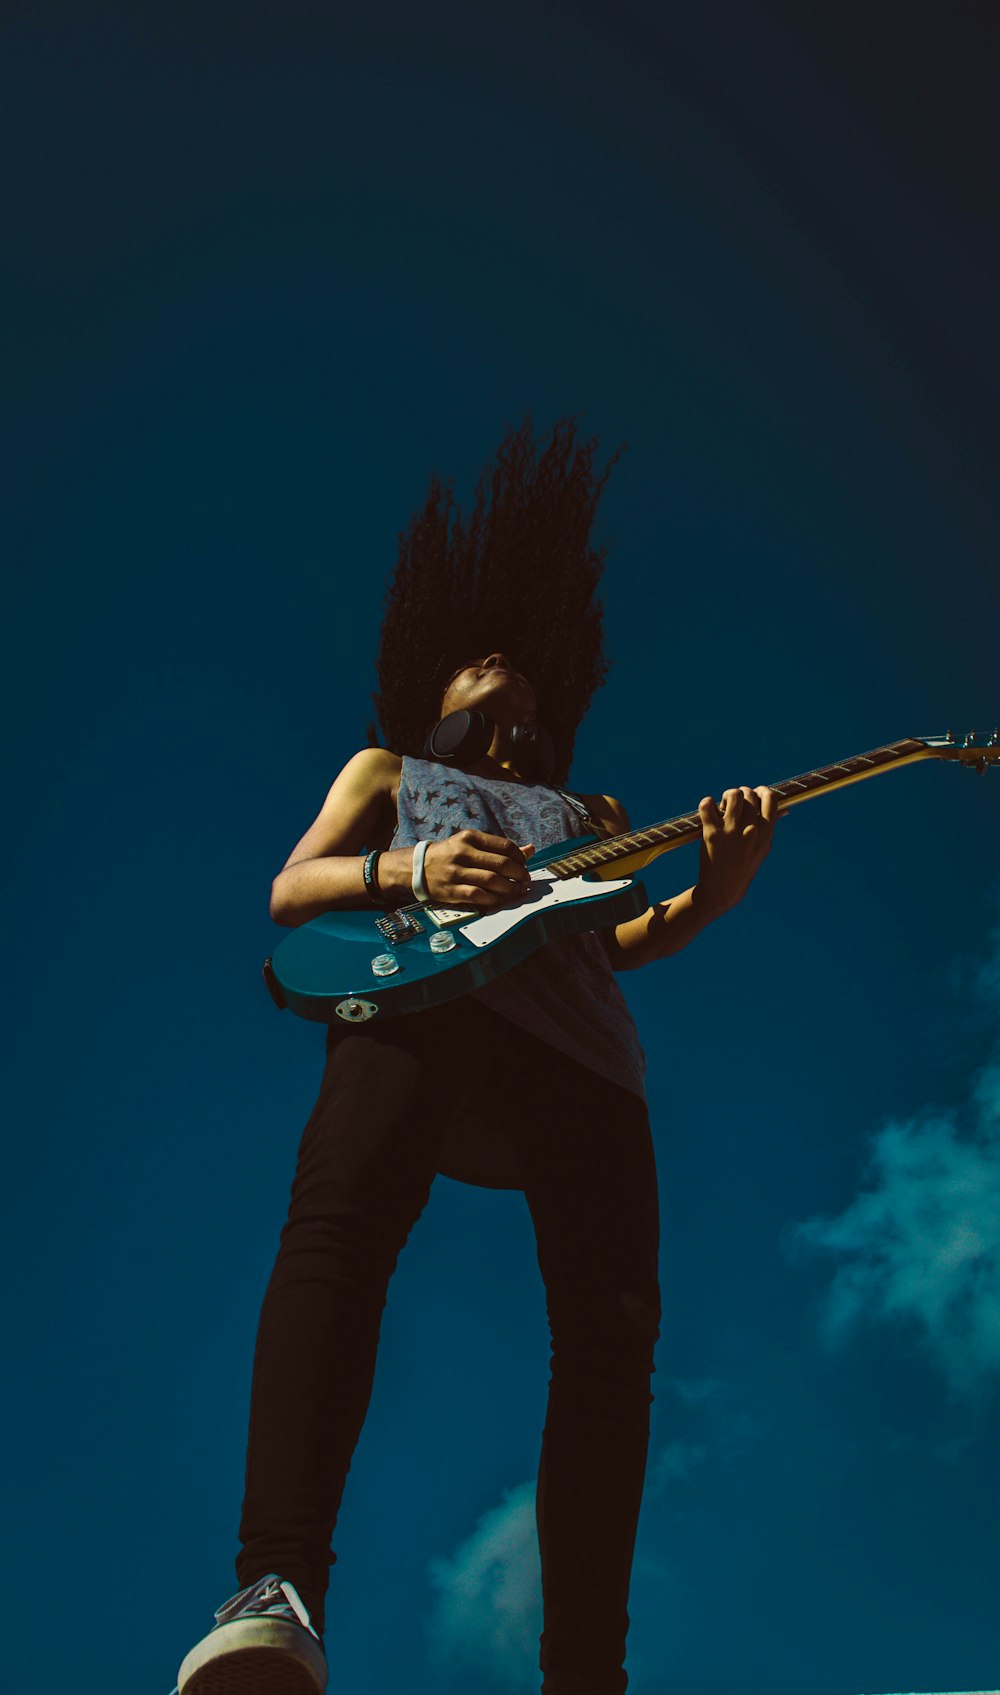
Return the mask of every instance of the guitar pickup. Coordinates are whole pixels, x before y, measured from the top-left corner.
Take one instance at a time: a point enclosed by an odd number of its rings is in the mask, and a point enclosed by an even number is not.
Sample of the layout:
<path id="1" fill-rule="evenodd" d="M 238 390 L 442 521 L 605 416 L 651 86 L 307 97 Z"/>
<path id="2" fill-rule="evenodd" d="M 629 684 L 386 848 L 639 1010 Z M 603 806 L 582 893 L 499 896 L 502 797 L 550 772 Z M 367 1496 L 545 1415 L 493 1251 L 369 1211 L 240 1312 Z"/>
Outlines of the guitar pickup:
<path id="1" fill-rule="evenodd" d="M 424 932 L 424 926 L 409 909 L 400 909 L 381 916 L 375 920 L 376 927 L 383 938 L 389 945 L 394 946 Z"/>

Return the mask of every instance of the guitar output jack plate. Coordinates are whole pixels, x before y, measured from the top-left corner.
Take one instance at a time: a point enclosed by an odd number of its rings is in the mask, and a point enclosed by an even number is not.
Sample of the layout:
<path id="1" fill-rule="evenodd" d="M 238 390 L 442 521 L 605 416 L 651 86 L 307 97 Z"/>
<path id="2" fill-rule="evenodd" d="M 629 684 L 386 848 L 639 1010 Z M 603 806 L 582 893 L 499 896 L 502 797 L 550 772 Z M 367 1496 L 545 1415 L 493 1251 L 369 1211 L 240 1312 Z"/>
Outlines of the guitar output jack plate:
<path id="1" fill-rule="evenodd" d="M 335 1008 L 336 1015 L 347 1023 L 359 1023 L 367 1021 L 377 1013 L 378 1009 L 377 1005 L 359 997 L 351 997 L 338 1003 Z"/>

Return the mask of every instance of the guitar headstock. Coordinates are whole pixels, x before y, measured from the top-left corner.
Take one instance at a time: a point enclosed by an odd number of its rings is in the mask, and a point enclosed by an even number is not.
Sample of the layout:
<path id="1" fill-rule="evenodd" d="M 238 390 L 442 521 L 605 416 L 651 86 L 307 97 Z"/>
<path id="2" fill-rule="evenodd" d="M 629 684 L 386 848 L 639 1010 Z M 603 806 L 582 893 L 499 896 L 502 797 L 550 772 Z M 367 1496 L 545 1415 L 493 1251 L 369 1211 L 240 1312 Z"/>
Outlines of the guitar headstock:
<path id="1" fill-rule="evenodd" d="M 950 730 L 942 736 L 929 736 L 912 739 L 922 742 L 934 757 L 953 760 L 975 769 L 981 773 L 985 772 L 988 766 L 1000 762 L 1000 728 L 995 728 L 989 737 L 971 730 L 961 739 Z"/>

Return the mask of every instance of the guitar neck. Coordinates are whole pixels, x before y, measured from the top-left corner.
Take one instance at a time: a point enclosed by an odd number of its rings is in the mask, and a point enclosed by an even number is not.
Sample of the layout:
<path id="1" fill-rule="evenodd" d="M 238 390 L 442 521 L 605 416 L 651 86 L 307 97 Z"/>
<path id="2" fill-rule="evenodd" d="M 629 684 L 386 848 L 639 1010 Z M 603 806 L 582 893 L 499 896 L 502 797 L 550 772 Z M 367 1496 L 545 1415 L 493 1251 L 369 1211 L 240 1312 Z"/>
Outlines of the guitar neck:
<path id="1" fill-rule="evenodd" d="M 588 845 L 548 864 L 547 869 L 559 879 L 592 871 L 605 878 L 618 877 L 638 871 L 660 855 L 700 837 L 703 829 L 697 810 L 638 830 L 628 831 Z M 768 786 L 779 796 L 779 812 L 812 798 L 917 761 L 938 756 L 937 750 L 921 740 L 905 739 Z"/>

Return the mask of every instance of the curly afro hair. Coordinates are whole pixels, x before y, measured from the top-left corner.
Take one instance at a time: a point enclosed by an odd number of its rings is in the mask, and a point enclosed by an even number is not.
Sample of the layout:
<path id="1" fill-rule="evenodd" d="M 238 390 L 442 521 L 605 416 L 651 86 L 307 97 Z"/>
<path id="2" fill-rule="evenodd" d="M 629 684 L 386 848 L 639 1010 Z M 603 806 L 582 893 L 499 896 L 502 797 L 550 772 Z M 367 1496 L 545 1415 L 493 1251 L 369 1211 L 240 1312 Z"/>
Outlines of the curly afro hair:
<path id="1" fill-rule="evenodd" d="M 567 781 L 577 729 L 608 670 L 603 647 L 603 604 L 595 595 L 608 549 L 590 547 L 589 537 L 601 491 L 622 450 L 617 451 L 598 478 L 592 467 L 597 438 L 576 445 L 576 419 L 559 419 L 543 452 L 536 450 L 529 417 L 520 428 L 510 430 L 481 475 L 471 516 L 466 521 L 448 484 L 433 476 L 426 501 L 400 535 L 397 564 L 388 585 L 377 662 L 378 692 L 372 696 L 385 744 L 396 753 L 420 757 L 426 736 L 438 719 L 443 689 L 455 670 L 492 650 L 502 650 L 533 686 L 540 720 L 552 734 L 557 754 L 553 782 Z M 376 725 L 370 725 L 369 742 L 377 743 Z"/>

